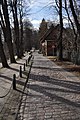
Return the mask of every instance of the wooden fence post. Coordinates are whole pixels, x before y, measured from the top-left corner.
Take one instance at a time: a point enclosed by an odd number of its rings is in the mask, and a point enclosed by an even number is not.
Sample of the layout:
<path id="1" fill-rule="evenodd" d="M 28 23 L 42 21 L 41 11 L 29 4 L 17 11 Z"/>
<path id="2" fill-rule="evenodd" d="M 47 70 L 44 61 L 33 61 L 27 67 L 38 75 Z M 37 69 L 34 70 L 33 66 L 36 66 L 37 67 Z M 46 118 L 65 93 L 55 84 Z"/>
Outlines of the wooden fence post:
<path id="1" fill-rule="evenodd" d="M 13 88 L 15 91 L 16 87 L 16 76 L 17 75 L 13 74 Z"/>
<path id="2" fill-rule="evenodd" d="M 20 66 L 20 71 L 19 72 L 21 78 L 22 76 L 22 66 Z"/>

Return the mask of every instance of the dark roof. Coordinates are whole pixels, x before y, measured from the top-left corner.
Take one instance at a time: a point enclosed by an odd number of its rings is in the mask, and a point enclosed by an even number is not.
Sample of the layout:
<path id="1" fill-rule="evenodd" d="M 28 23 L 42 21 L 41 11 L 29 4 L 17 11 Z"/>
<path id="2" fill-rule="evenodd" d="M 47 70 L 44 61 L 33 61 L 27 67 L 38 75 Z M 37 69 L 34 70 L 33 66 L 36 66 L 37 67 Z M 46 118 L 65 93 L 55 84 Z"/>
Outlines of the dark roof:
<path id="1" fill-rule="evenodd" d="M 51 26 L 40 39 L 40 42 L 43 43 L 47 37 L 51 34 L 51 32 L 58 28 L 60 28 L 60 25 L 55 26 L 51 25 Z"/>

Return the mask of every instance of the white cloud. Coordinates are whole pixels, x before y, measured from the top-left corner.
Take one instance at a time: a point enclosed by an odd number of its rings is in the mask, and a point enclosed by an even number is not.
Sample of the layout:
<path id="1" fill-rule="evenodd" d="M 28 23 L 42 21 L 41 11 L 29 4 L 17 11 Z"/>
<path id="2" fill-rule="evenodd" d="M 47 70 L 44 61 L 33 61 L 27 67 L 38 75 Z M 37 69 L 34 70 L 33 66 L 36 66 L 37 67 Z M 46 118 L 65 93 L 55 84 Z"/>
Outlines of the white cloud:
<path id="1" fill-rule="evenodd" d="M 38 29 L 40 24 L 42 20 L 32 20 L 31 22 L 34 26 L 34 27 Z"/>
<path id="2" fill-rule="evenodd" d="M 41 20 L 32 20 L 31 22 L 34 24 L 40 24 L 41 22 Z"/>
<path id="3" fill-rule="evenodd" d="M 52 2 L 55 0 L 37 0 L 39 1 L 35 0 L 32 0 L 30 4 L 30 8 L 37 7 L 41 7 L 41 8 L 47 5 L 50 5 L 52 3 L 54 6 L 55 2 Z"/>

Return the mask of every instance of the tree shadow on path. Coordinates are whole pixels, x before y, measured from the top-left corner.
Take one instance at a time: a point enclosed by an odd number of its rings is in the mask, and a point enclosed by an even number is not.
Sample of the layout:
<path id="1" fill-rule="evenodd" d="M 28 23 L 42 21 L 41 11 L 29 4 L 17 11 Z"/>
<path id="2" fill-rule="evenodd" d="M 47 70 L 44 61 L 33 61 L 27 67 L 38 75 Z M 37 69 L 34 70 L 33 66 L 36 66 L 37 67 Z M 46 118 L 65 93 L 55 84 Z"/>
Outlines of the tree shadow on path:
<path id="1" fill-rule="evenodd" d="M 34 84 L 30 84 L 29 87 L 31 89 L 35 91 L 43 94 L 51 98 L 52 99 L 56 99 L 54 100 L 61 101 L 63 103 L 76 107 L 80 107 L 80 101 L 76 102 L 70 100 L 65 98 L 65 96 L 63 96 L 59 95 L 59 97 L 56 93 L 55 95 L 54 90 L 57 94 L 57 92 L 62 92 L 66 95 L 67 92 L 69 95 L 74 94 L 78 94 L 79 96 L 80 92 L 80 83 L 76 82 L 69 81 L 56 79 L 53 79 L 48 76 L 41 75 L 37 75 L 31 74 L 30 77 L 30 79 L 34 81 Z M 39 83 L 37 84 L 35 84 L 37 80 L 37 82 L 41 82 L 44 84 L 39 85 Z M 53 87 L 56 85 L 57 88 Z M 49 84 L 48 86 L 46 85 Z M 51 87 L 50 85 L 51 83 Z M 51 93 L 50 91 L 51 89 Z M 53 91 L 53 94 L 52 92 Z"/>

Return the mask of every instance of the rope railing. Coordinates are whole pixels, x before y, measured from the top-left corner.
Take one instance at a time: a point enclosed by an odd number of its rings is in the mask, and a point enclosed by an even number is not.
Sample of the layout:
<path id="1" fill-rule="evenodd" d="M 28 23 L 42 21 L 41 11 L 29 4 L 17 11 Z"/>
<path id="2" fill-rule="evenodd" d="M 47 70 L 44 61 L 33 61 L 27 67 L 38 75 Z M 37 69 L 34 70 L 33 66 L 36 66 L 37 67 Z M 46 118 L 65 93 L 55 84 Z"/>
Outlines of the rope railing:
<path id="1" fill-rule="evenodd" d="M 23 94 L 22 94 L 19 106 L 15 117 L 15 120 L 17 120 L 19 109 L 20 111 L 20 108 L 22 101 L 23 96 L 25 88 L 29 78 L 30 73 L 32 66 L 33 62 L 32 62 L 31 63 L 27 77 L 26 82 L 23 89 Z M 31 61 L 33 61 L 34 57 L 34 55 L 31 60 Z"/>
<path id="2" fill-rule="evenodd" d="M 12 89 L 16 89 L 16 75 L 14 73 L 13 78 L 13 80 L 10 87 L 9 91 L 4 95 L 0 96 L 0 98 L 4 98 L 5 97 L 9 94 L 12 87 L 14 88 Z M 20 66 L 20 69 L 19 74 L 21 78 L 22 76 L 22 66 Z M 28 59 L 28 64 L 29 62 L 32 57 L 32 55 L 30 55 Z M 26 65 L 24 62 L 24 72 L 25 70 L 25 66 L 27 66 L 27 59 L 26 61 Z"/>
<path id="3" fill-rule="evenodd" d="M 1 96 L 0 97 L 0 98 L 4 98 L 5 97 L 9 94 L 11 89 L 13 85 L 13 80 L 9 90 L 5 95 Z"/>
<path id="4" fill-rule="evenodd" d="M 16 76 L 17 75 L 13 74 L 13 79 L 10 87 L 8 91 L 5 95 L 0 96 L 1 99 L 4 98 L 9 95 L 10 96 L 11 89 L 14 90 L 16 90 Z M 24 88 L 25 90 L 26 84 L 28 82 L 28 78 L 30 73 L 31 67 L 33 62 L 31 62 L 31 65 L 29 71 L 26 82 Z M 25 69 L 27 66 L 28 63 L 29 65 L 28 60 L 27 58 L 25 65 L 24 63 L 23 69 L 25 72 Z M 31 60 L 31 61 L 35 58 L 34 57 L 32 54 L 31 57 L 29 61 Z M 0 111 L 0 115 L 2 113 L 4 106 L 3 106 Z M 17 113 L 16 116 L 17 118 Z M 19 74 L 20 74 L 20 73 L 19 72 Z M 4 102 L 4 104 L 5 104 L 5 103 Z"/>

